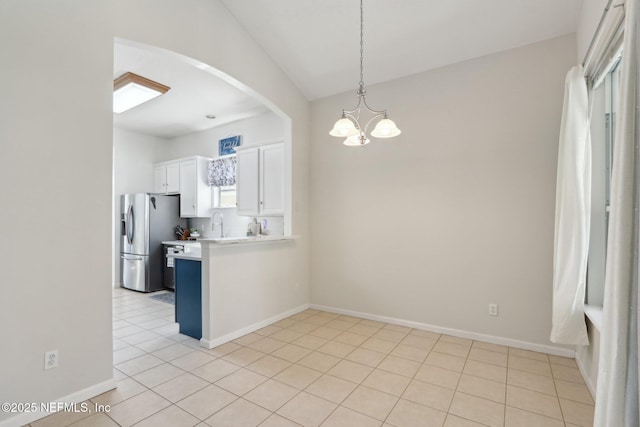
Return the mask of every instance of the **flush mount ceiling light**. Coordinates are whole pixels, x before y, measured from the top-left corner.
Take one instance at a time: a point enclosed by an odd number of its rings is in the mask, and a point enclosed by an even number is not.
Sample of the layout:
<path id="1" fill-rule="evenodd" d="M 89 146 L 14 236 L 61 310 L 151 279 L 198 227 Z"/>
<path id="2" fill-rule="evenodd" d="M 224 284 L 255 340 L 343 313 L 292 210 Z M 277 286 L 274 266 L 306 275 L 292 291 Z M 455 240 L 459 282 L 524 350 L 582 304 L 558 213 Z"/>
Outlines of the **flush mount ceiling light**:
<path id="1" fill-rule="evenodd" d="M 162 95 L 171 88 L 133 73 L 127 72 L 114 81 L 113 104 L 113 113 L 121 113 L 144 103 L 150 100 Z"/>
<path id="2" fill-rule="evenodd" d="M 331 136 L 345 138 L 343 144 L 347 146 L 364 146 L 370 142 L 366 135 L 368 127 L 376 120 L 380 119 L 373 130 L 370 135 L 376 138 L 390 138 L 399 135 L 401 132 L 393 121 L 389 118 L 386 110 L 377 111 L 369 107 L 366 101 L 366 91 L 364 87 L 363 76 L 363 0 L 360 0 L 360 75 L 359 88 L 357 92 L 358 98 L 358 102 L 355 108 L 351 110 L 347 110 L 343 109 L 341 118 L 335 124 L 333 128 L 329 133 Z M 364 128 L 359 123 L 362 106 L 374 115 L 369 119 Z"/>

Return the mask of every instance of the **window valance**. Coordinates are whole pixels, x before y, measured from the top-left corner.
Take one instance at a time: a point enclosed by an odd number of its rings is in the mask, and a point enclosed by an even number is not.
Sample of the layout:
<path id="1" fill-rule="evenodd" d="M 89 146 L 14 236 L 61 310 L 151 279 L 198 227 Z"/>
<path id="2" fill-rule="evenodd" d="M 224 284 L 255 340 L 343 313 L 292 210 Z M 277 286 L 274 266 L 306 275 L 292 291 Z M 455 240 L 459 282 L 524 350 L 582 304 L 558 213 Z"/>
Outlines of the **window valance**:
<path id="1" fill-rule="evenodd" d="M 210 186 L 232 186 L 236 184 L 236 170 L 237 160 L 235 156 L 212 160 L 209 164 L 208 173 L 208 182 Z"/>

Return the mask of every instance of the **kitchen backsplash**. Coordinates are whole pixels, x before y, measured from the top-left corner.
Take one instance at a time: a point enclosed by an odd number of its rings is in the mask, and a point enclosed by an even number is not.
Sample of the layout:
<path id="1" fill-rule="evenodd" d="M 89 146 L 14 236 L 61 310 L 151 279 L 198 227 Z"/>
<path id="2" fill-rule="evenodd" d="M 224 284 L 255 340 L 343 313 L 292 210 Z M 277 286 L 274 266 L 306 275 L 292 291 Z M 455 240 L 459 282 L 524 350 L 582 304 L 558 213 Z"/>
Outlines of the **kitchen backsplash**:
<path id="1" fill-rule="evenodd" d="M 252 217 L 238 216 L 236 213 L 236 208 L 219 208 L 212 211 L 219 212 L 223 215 L 224 237 L 241 237 L 246 236 L 248 224 L 252 221 Z M 188 219 L 188 224 L 189 228 L 197 228 L 200 232 L 202 237 L 216 238 L 220 236 L 220 220 L 218 215 L 215 216 L 216 225 L 212 229 L 212 217 L 206 218 L 192 218 Z M 266 234 L 273 235 L 284 235 L 284 217 L 258 217 L 258 223 L 266 219 L 267 223 Z"/>

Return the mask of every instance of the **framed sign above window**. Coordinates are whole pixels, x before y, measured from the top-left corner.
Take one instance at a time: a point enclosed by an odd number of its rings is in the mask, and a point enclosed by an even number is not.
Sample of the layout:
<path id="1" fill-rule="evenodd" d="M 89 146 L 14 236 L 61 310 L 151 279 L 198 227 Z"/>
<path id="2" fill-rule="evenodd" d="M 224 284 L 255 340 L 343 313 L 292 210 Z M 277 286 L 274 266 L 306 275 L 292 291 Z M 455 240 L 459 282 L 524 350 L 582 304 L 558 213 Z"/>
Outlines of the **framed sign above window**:
<path id="1" fill-rule="evenodd" d="M 242 143 L 242 135 L 238 135 L 219 140 L 219 156 L 229 155 L 231 154 L 235 154 L 236 152 L 234 148 L 240 146 Z"/>

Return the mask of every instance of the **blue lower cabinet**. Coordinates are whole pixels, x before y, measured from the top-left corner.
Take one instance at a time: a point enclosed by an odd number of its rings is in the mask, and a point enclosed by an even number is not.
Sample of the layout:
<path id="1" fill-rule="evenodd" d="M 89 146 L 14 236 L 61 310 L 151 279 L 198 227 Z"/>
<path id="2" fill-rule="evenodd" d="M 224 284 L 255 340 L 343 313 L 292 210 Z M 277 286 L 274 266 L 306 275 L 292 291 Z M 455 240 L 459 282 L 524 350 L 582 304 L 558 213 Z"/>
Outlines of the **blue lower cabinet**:
<path id="1" fill-rule="evenodd" d="M 179 332 L 197 339 L 202 338 L 202 303 L 201 280 L 201 261 L 190 260 L 175 258 L 175 298 L 176 320 L 179 324 Z"/>

